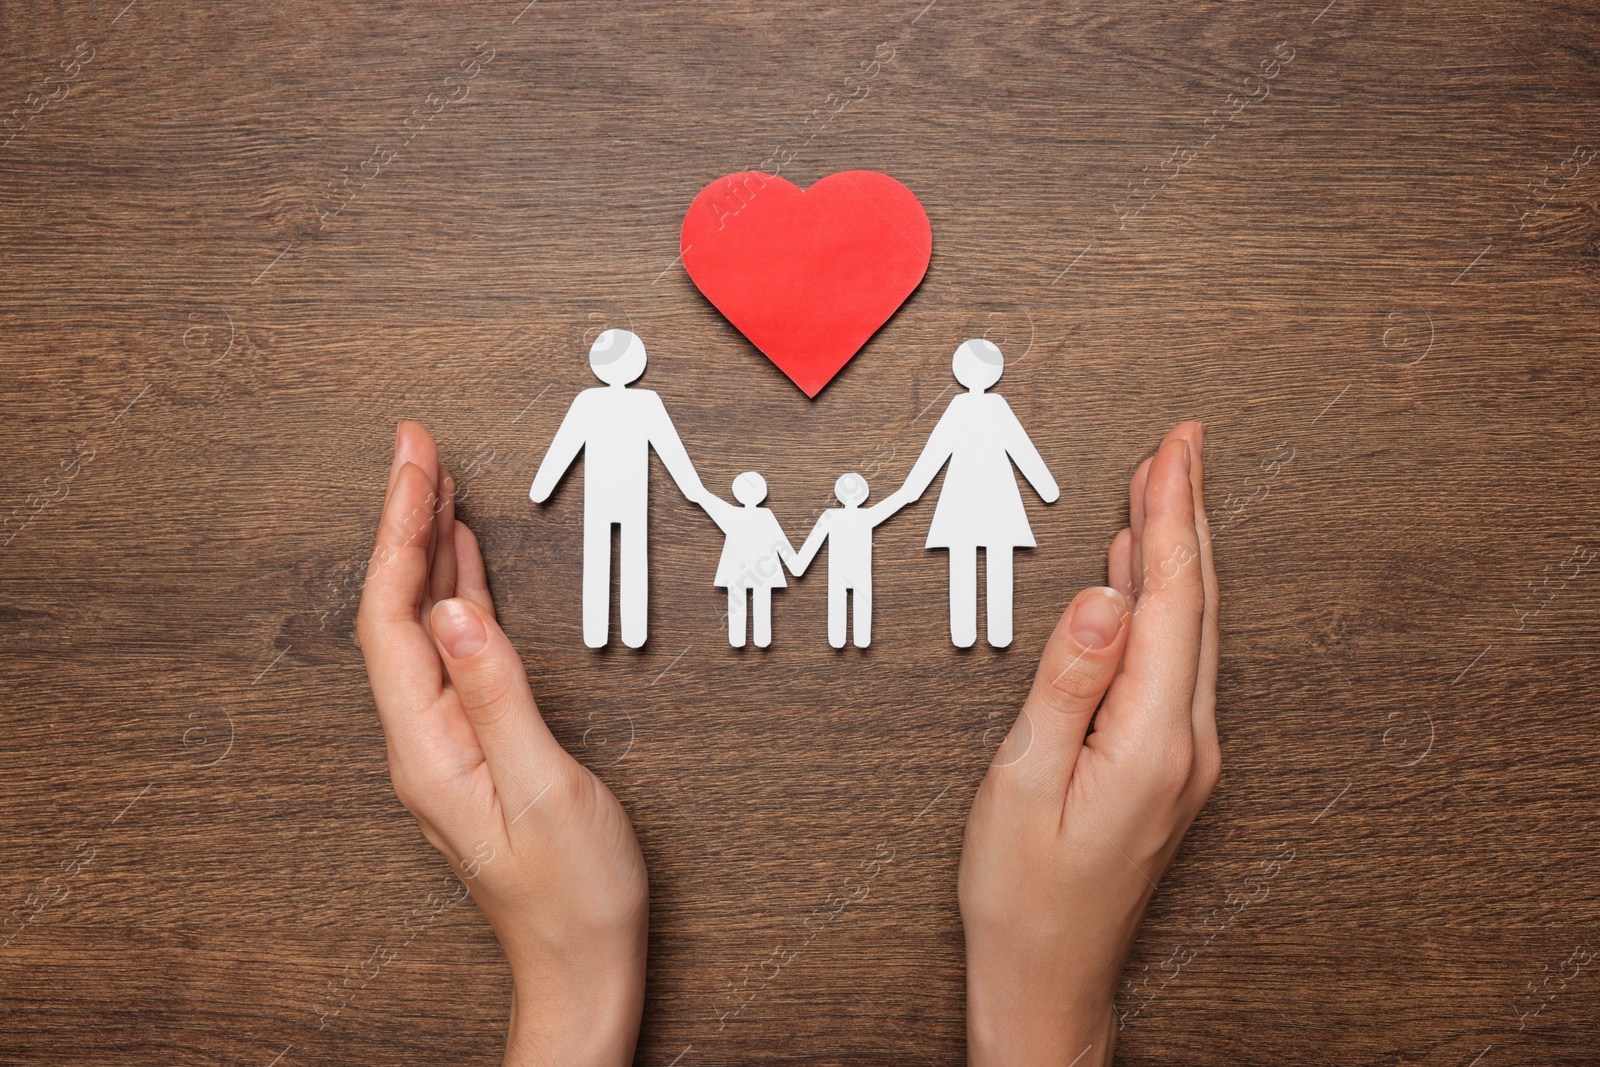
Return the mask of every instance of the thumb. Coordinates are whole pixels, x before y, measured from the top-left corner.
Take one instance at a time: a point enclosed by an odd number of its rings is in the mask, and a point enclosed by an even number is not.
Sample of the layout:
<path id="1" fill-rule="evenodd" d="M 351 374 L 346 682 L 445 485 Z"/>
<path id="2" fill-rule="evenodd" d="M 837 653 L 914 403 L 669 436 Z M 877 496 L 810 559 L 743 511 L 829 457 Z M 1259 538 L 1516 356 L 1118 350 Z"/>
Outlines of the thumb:
<path id="1" fill-rule="evenodd" d="M 560 765 L 568 758 L 539 715 L 520 657 L 494 619 L 482 608 L 466 598 L 450 598 L 437 603 L 430 614 L 429 625 L 457 698 L 477 738 L 508 820 L 514 820 L 547 789 Z"/>
<path id="2" fill-rule="evenodd" d="M 1117 673 L 1125 648 L 1130 610 L 1124 595 L 1110 587 L 1094 587 L 1080 591 L 1064 614 L 1045 647 L 1034 683 L 1022 710 L 994 760 L 994 769 L 1028 791 L 1064 795 L 1089 725 L 1103 697 Z"/>

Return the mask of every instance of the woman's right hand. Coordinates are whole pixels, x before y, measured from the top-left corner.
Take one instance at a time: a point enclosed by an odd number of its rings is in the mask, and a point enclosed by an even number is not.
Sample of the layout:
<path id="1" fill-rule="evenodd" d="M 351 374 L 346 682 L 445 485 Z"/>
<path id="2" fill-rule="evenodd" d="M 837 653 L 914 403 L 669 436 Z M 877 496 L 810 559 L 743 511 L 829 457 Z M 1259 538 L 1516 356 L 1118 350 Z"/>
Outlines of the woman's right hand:
<path id="1" fill-rule="evenodd" d="M 1218 658 L 1218 592 L 1203 501 L 1202 427 L 1187 422 L 1172 430 L 1155 456 L 1139 467 L 1130 488 L 1130 526 L 1114 539 L 1109 552 L 1110 588 L 1086 589 L 1072 602 L 1045 648 L 1031 694 L 989 769 L 971 810 L 959 874 L 959 896 L 967 949 L 969 1060 L 975 1067 L 1110 1064 L 1115 1040 L 1114 990 L 1146 906 L 1192 820 L 1208 798 L 1221 770 L 1214 708 Z"/>
<path id="2" fill-rule="evenodd" d="M 506 952 L 515 986 L 506 1065 L 576 1064 L 609 1067 L 631 1063 L 642 1010 L 648 909 L 646 868 L 627 815 L 605 785 L 561 748 L 539 715 L 520 658 L 496 620 L 477 540 L 453 515 L 453 485 L 425 428 L 411 421 L 401 424 L 375 551 L 364 587 L 357 630 L 388 746 L 390 774 L 397 794 L 469 889 Z"/>

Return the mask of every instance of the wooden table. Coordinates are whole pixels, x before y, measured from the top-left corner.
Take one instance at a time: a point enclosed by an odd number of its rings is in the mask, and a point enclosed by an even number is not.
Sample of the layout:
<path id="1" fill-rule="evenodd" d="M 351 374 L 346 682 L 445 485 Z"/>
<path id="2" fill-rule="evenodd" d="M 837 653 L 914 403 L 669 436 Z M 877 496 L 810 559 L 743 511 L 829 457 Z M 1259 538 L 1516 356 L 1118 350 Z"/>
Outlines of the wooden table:
<path id="1" fill-rule="evenodd" d="M 485 542 L 495 592 L 555 734 L 605 778 L 631 813 L 650 866 L 654 912 L 641 1065 L 958 1063 L 964 1054 L 962 948 L 953 887 L 967 806 L 1056 616 L 1076 589 L 1099 581 L 1133 467 L 1179 418 L 1204 417 L 1225 614 L 1220 709 L 1225 775 L 1155 899 L 1120 994 L 1123 1064 L 1600 1064 L 1600 788 L 1596 784 L 1600 549 L 1594 307 L 1600 284 L 1598 19 L 1593 5 L 1306 3 L 573 4 L 115 3 L 8 4 L 1 43 L 0 254 L 6 704 L 0 794 L 5 1064 L 493 1064 L 502 1041 L 510 980 L 489 930 L 394 798 L 351 626 L 397 419 L 424 420 L 468 491 L 462 512 Z M 779 518 L 801 533 L 841 470 L 897 486 L 951 389 L 949 354 L 966 337 L 989 336 L 1011 360 L 1001 387 L 1064 487 L 1060 504 L 1029 504 L 1040 547 L 1019 558 L 1016 645 L 959 652 L 947 643 L 944 558 L 921 547 L 932 498 L 879 531 L 877 634 L 870 652 L 827 648 L 821 580 L 781 592 L 771 650 L 730 650 L 711 580 L 721 536 L 655 469 L 651 636 L 645 650 L 582 648 L 578 627 L 580 475 L 537 509 L 526 489 L 567 403 L 590 379 L 586 342 L 610 325 L 643 335 L 659 390 L 709 486 L 761 470 Z M 841 169 L 881 169 L 915 189 L 931 217 L 936 252 L 924 286 L 816 402 L 799 394 L 697 294 L 675 258 L 683 209 L 720 174 L 776 164 L 801 186 Z"/>

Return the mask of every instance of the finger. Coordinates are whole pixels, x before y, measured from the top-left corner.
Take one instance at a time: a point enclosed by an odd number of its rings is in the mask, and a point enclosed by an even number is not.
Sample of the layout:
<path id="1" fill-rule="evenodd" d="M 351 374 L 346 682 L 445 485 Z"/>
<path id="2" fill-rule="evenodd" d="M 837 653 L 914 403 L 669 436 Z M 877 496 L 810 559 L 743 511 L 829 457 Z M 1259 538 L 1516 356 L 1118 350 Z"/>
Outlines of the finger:
<path id="1" fill-rule="evenodd" d="M 432 704 L 443 688 L 439 659 L 418 617 L 428 575 L 427 534 L 432 522 L 432 484 L 421 469 L 407 461 L 398 473 L 380 522 L 376 548 L 369 565 L 357 621 L 357 631 L 375 698 L 386 732 L 394 734 L 395 719 Z"/>
<path id="2" fill-rule="evenodd" d="M 395 455 L 391 468 L 388 486 L 391 492 L 400 469 L 407 462 L 412 463 L 425 472 L 433 472 L 438 464 L 437 449 L 430 434 L 421 424 L 407 419 L 397 426 Z"/>
<path id="3" fill-rule="evenodd" d="M 508 829 L 549 786 L 569 759 L 541 720 L 520 658 L 503 631 L 482 607 L 464 598 L 451 598 L 436 604 L 431 615 L 432 632 L 459 701 L 475 731 L 497 790 Z"/>
<path id="4" fill-rule="evenodd" d="M 1133 597 L 1132 562 L 1132 528 L 1125 528 L 1116 535 L 1108 551 L 1108 586 L 1117 589 L 1131 604 Z"/>
<path id="5" fill-rule="evenodd" d="M 1128 630 L 1129 604 L 1120 591 L 1099 586 L 1081 591 L 1062 617 L 1046 645 L 1029 697 L 994 761 L 992 772 L 1022 790 L 1058 798 L 1064 797 L 1090 721 L 1118 670 Z"/>
<path id="6" fill-rule="evenodd" d="M 1216 687 L 1220 647 L 1219 610 L 1220 593 L 1213 563 L 1213 549 L 1204 498 L 1204 474 L 1203 465 L 1204 427 L 1199 421 L 1184 423 L 1177 429 L 1185 434 L 1190 446 L 1190 478 L 1197 538 L 1199 546 L 1204 596 L 1204 613 L 1193 712 L 1197 751 L 1214 752 L 1217 741 L 1215 713 L 1216 705 Z"/>
<path id="7" fill-rule="evenodd" d="M 434 601 L 431 589 L 431 570 L 436 551 L 441 507 L 441 500 L 439 495 L 440 485 L 438 475 L 439 469 L 437 462 L 432 468 L 423 468 L 427 474 L 434 489 L 428 500 L 433 519 L 429 524 L 425 549 L 426 557 L 429 567 L 429 581 L 425 584 L 421 618 L 425 621 Z"/>
<path id="8" fill-rule="evenodd" d="M 455 519 L 455 483 L 442 463 L 438 467 L 437 484 L 440 489 L 430 576 L 430 599 L 435 602 L 456 595 L 458 563 L 456 554 Z"/>
<path id="9" fill-rule="evenodd" d="M 1141 463 L 1130 482 L 1130 499 L 1131 561 L 1132 578 L 1136 595 L 1142 587 L 1142 539 L 1145 520 L 1145 505 L 1144 500 L 1149 470 L 1155 457 L 1150 457 Z"/>
<path id="10" fill-rule="evenodd" d="M 440 482 L 438 474 L 440 468 L 436 444 L 424 426 L 414 421 L 401 421 L 397 429 L 395 451 L 388 492 L 384 501 L 387 508 L 388 495 L 392 495 L 398 472 L 408 463 L 418 467 L 428 478 L 434 493 L 429 499 L 436 516 L 439 510 L 437 492 Z M 437 524 L 430 524 L 424 546 L 427 559 L 431 568 L 436 549 Z M 418 603 L 419 618 L 424 618 L 434 598 L 429 584 L 424 585 L 424 598 Z"/>
<path id="11" fill-rule="evenodd" d="M 472 531 L 458 520 L 455 524 L 455 553 L 457 565 L 457 595 L 472 601 L 482 608 L 492 617 L 496 615 L 486 576 L 486 569 L 478 542 Z"/>
<path id="12" fill-rule="evenodd" d="M 1175 432 L 1169 435 L 1151 464 L 1145 484 L 1140 595 L 1130 623 L 1127 650 L 1121 673 L 1113 685 L 1097 722 L 1095 738 L 1114 753 L 1187 777 L 1194 752 L 1193 708 L 1204 611 L 1204 592 L 1190 478 L 1191 466 L 1187 440 Z"/>
<path id="13" fill-rule="evenodd" d="M 434 493 L 429 502 L 436 517 L 441 509 L 438 492 L 441 485 L 439 457 L 436 444 L 426 428 L 414 421 L 406 420 L 401 422 L 397 430 L 396 463 L 402 466 L 406 463 L 413 463 L 428 477 Z M 438 527 L 437 522 L 429 525 L 425 549 L 430 565 L 434 557 Z M 425 587 L 425 596 L 432 591 Z M 425 601 L 423 607 L 432 606 Z"/>

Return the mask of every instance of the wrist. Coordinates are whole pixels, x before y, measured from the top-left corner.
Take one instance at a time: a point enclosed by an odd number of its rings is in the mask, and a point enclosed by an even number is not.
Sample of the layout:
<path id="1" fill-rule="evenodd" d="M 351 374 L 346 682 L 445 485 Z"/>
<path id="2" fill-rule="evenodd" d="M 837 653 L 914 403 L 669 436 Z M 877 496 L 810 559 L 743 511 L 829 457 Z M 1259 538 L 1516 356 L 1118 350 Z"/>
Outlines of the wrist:
<path id="1" fill-rule="evenodd" d="M 1054 1014 L 1051 1005 L 1040 1005 L 1034 1014 L 1025 1017 L 1014 1011 L 988 1013 L 968 1003 L 968 1067 L 1059 1067 L 1064 1063 L 1076 1067 L 1112 1067 L 1117 1028 L 1115 1014 L 1108 1008 L 1104 1014 L 1066 1016 Z"/>
<path id="2" fill-rule="evenodd" d="M 1105 983 L 1059 974 L 1050 966 L 1030 966 L 1014 957 L 1007 966 L 984 966 L 969 958 L 967 993 L 968 1067 L 1057 1067 L 1069 1063 L 1076 1067 L 1110 1067 L 1119 1025 Z"/>
<path id="3" fill-rule="evenodd" d="M 556 974 L 546 971 L 535 974 L 514 974 L 513 1004 L 504 1067 L 545 1067 L 556 1064 L 584 1067 L 625 1067 L 632 1063 L 643 1006 L 644 980 L 642 961 L 640 967 L 606 971 L 598 969 Z"/>

